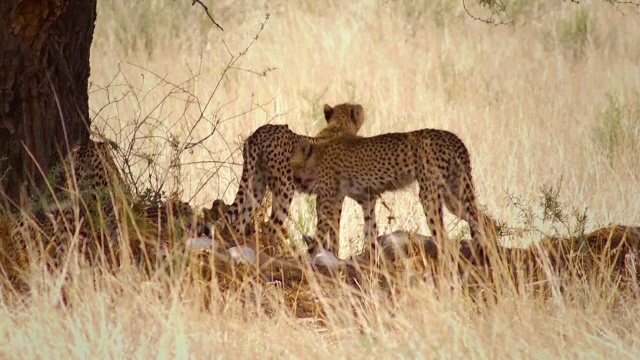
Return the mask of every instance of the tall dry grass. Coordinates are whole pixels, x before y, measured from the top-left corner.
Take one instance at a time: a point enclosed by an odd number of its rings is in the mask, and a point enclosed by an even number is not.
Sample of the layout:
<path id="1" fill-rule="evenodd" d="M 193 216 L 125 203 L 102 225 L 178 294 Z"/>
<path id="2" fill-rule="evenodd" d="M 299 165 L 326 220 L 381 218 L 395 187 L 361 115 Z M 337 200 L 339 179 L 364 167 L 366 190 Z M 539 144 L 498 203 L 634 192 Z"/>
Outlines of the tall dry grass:
<path id="1" fill-rule="evenodd" d="M 513 204 L 514 197 L 533 202 L 525 207 L 539 212 L 536 202 L 545 203 L 540 187 L 561 184 L 557 197 L 568 209 L 588 210 L 587 230 L 609 222 L 640 224 L 640 68 L 640 40 L 637 7 L 623 8 L 624 16 L 614 7 L 600 2 L 545 4 L 529 1 L 508 1 L 512 25 L 493 27 L 467 17 L 460 1 L 263 2 L 250 0 L 214 2 L 208 6 L 225 31 L 216 30 L 198 6 L 189 7 L 189 2 L 101 0 L 91 59 L 90 103 L 96 129 L 121 145 L 149 155 L 129 165 L 134 172 L 153 162 L 162 170 L 137 178 L 144 185 L 163 185 L 167 192 L 178 191 L 195 205 L 209 204 L 215 198 L 233 199 L 241 169 L 240 141 L 265 122 L 288 124 L 295 132 L 313 134 L 322 127 L 321 105 L 349 101 L 363 104 L 367 118 L 362 135 L 435 127 L 457 132 L 471 151 L 478 196 L 490 213 L 511 226 L 537 230 L 504 241 L 524 244 L 556 229 Z M 554 302 L 507 288 L 498 302 L 478 305 L 456 287 L 419 285 L 390 298 L 371 288 L 362 300 L 341 293 L 325 300 L 326 320 L 297 320 L 280 302 L 283 295 L 272 286 L 247 285 L 257 293 L 244 303 L 234 294 L 213 294 L 212 308 L 205 312 L 197 287 L 180 288 L 186 274 L 144 282 L 132 268 L 111 276 L 79 270 L 70 286 L 71 307 L 60 306 L 57 280 L 33 268 L 34 293 L 20 305 L 2 303 L 0 353 L 8 357 L 285 357 L 391 357 L 488 358 L 601 357 L 638 358 L 638 301 L 629 296 L 617 296 L 603 287 L 579 283 Z M 380 228 L 385 232 L 398 228 L 428 232 L 414 189 L 383 196 L 396 220 L 386 225 L 387 209 L 379 207 Z M 363 225 L 358 207 L 349 201 L 341 219 L 345 253 L 357 244 Z M 294 226 L 312 232 L 315 223 L 311 200 L 299 196 L 293 205 Z M 447 214 L 450 235 L 465 230 Z M 198 143 L 175 160 L 175 147 Z M 258 299 L 271 298 L 267 316 Z"/>

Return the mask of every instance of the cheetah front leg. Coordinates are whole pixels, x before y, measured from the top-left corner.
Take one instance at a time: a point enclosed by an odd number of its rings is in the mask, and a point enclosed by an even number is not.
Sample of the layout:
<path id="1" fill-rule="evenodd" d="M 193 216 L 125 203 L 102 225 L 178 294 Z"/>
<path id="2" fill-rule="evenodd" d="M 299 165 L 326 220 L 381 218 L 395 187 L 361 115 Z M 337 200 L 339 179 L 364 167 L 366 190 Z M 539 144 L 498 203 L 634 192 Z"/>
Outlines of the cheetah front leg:
<path id="1" fill-rule="evenodd" d="M 374 248 L 375 252 L 375 259 L 377 263 L 379 247 L 377 243 L 377 224 L 375 210 L 376 202 L 377 198 L 373 197 L 366 200 L 357 200 L 357 203 L 361 206 L 363 213 L 365 230 L 364 232 L 365 240 L 365 244 L 368 244 Z"/>
<path id="2" fill-rule="evenodd" d="M 335 197 L 318 194 L 316 201 L 317 223 L 317 228 L 313 238 L 313 245 L 318 246 L 318 245 L 333 252 L 337 257 L 339 253 L 340 225 L 340 220 L 342 204 L 344 197 Z M 330 240 L 330 244 L 327 244 L 327 235 L 329 235 Z"/>

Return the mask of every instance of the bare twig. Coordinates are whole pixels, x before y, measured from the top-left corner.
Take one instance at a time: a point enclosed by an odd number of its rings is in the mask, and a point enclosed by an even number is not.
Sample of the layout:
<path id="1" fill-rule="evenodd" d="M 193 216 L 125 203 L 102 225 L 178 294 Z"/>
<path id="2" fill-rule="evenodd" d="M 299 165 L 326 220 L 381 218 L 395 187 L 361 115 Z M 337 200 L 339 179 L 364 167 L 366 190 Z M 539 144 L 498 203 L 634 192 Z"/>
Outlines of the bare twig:
<path id="1" fill-rule="evenodd" d="M 196 3 L 202 6 L 207 15 L 213 23 L 215 25 L 222 31 L 224 31 L 224 30 L 215 20 L 210 13 L 208 7 L 200 0 L 192 0 L 192 6 L 196 4 Z"/>
<path id="2" fill-rule="evenodd" d="M 471 13 L 466 4 L 466 0 L 462 0 L 463 7 L 468 16 L 475 20 L 491 25 L 495 26 L 512 24 L 513 18 L 508 21 L 496 21 L 493 17 L 485 18 L 477 16 Z M 504 14 L 509 17 L 506 11 L 506 6 L 500 2 L 492 2 L 480 1 L 480 5 L 485 5 L 490 7 L 493 15 Z"/>
<path id="3" fill-rule="evenodd" d="M 630 7 L 635 6 L 636 10 L 636 13 L 640 8 L 640 1 L 626 0 L 621 1 L 615 0 L 604 0 L 609 4 L 613 5 L 618 12 L 623 15 L 628 15 L 623 11 L 623 7 Z"/>
<path id="4" fill-rule="evenodd" d="M 627 15 L 628 14 L 623 11 L 623 6 L 630 7 L 635 7 L 636 11 L 640 10 L 640 1 L 628 0 L 603 0 L 607 3 L 608 3 L 613 6 L 619 13 L 623 15 Z M 568 1 L 575 4 L 580 4 L 580 0 L 566 0 Z"/>
<path id="5" fill-rule="evenodd" d="M 247 72 L 256 75 L 264 77 L 269 73 L 273 71 L 278 70 L 278 68 L 274 67 L 267 67 L 267 68 L 260 71 L 259 71 L 237 67 L 232 67 L 232 69 Z"/>
<path id="6" fill-rule="evenodd" d="M 243 71 L 252 75 L 265 76 L 276 68 L 270 67 L 256 71 L 241 65 L 241 60 L 257 41 L 269 18 L 267 14 L 254 35 L 240 51 L 233 50 L 223 41 L 222 53 L 226 52 L 229 57 L 212 89 L 203 97 L 195 92 L 201 74 L 203 58 L 194 66 L 188 66 L 190 76 L 179 81 L 172 79 L 169 73 L 164 74 L 132 63 L 122 64 L 134 68 L 137 79 L 130 78 L 119 65 L 117 74 L 102 85 L 92 83 L 90 91 L 94 96 L 105 98 L 104 103 L 92 110 L 93 129 L 102 139 L 113 142 L 117 162 L 133 194 L 146 203 L 159 201 L 171 193 L 184 194 L 184 200 L 191 202 L 216 176 L 220 177 L 223 169 L 238 168 L 237 156 L 242 147 L 242 141 L 235 142 L 219 133 L 219 128 L 223 123 L 243 117 L 254 111 L 264 111 L 268 122 L 284 114 L 272 114 L 267 109 L 277 96 L 258 103 L 252 99 L 247 110 L 225 114 L 224 109 L 239 101 L 238 97 L 222 98 L 218 93 L 231 71 Z M 196 182 L 184 181 L 191 172 L 197 172 Z M 209 145 L 212 141 L 223 146 L 213 150 Z M 188 154 L 194 154 L 196 147 L 198 152 L 197 158 L 188 158 Z M 184 184 L 192 184 L 192 188 L 186 190 Z M 232 176 L 238 176 L 237 172 L 231 171 Z"/>

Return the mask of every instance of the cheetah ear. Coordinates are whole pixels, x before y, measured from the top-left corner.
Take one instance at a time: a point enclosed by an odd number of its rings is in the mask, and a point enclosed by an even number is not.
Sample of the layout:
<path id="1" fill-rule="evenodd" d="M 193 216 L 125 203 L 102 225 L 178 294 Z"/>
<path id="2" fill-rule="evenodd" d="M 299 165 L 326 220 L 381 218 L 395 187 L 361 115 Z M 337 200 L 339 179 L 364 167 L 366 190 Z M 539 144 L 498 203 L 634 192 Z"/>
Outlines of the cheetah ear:
<path id="1" fill-rule="evenodd" d="M 351 107 L 350 112 L 350 116 L 352 121 L 355 125 L 357 130 L 359 130 L 362 125 L 364 121 L 364 113 L 363 108 L 361 105 L 357 104 Z"/>
<path id="2" fill-rule="evenodd" d="M 210 210 L 212 212 L 213 220 L 216 221 L 221 218 L 228 209 L 230 207 L 221 199 L 215 199 Z"/>
<path id="3" fill-rule="evenodd" d="M 355 105 L 351 107 L 350 112 L 351 119 L 352 119 L 354 123 L 357 123 L 362 116 L 363 109 L 361 105 Z"/>
<path id="4" fill-rule="evenodd" d="M 327 104 L 325 104 L 323 109 L 326 121 L 329 122 L 333 114 L 334 109 L 329 105 Z"/>
<path id="5" fill-rule="evenodd" d="M 312 156 L 313 152 L 313 148 L 312 143 L 308 141 L 305 141 L 300 144 L 300 147 L 301 151 L 304 155 L 304 159 L 308 159 Z"/>

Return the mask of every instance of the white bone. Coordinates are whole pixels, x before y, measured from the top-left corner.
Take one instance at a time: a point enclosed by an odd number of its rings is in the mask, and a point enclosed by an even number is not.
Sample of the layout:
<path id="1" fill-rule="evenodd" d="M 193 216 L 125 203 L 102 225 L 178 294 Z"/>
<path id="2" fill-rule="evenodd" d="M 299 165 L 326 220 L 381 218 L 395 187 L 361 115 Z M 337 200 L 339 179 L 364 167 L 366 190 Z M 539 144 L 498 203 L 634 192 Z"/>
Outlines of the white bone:
<path id="1" fill-rule="evenodd" d="M 213 240 L 207 237 L 199 237 L 195 238 L 190 238 L 186 239 L 185 244 L 186 251 L 187 250 L 213 249 Z"/>
<path id="2" fill-rule="evenodd" d="M 322 249 L 313 256 L 312 263 L 314 265 L 322 266 L 328 268 L 335 268 L 340 267 L 346 264 L 346 262 L 338 258 L 330 251 Z"/>

